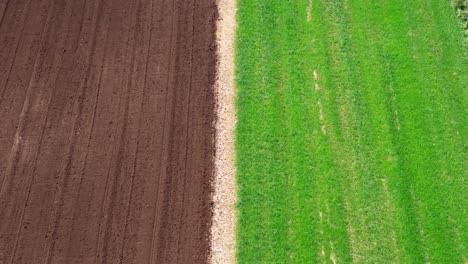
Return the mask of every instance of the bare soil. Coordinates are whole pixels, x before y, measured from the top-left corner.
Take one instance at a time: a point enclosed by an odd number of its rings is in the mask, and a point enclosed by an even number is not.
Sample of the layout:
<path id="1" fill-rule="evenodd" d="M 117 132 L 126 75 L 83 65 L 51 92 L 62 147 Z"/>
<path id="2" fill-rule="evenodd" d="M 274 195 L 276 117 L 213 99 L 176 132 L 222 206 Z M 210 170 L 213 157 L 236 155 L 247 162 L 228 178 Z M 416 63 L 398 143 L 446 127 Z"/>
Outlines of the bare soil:
<path id="1" fill-rule="evenodd" d="M 215 176 L 213 182 L 214 191 L 213 194 L 213 217 L 211 231 L 211 251 L 210 262 L 213 264 L 232 264 L 236 263 L 236 222 L 237 217 L 236 206 L 237 198 L 235 156 L 234 133 L 236 124 L 235 97 L 236 93 L 234 79 L 235 72 L 234 61 L 234 43 L 236 27 L 236 0 L 218 0 L 217 43 L 218 64 L 217 65 L 217 79 L 215 85 L 216 109 L 217 116 L 216 125 Z"/>
<path id="2" fill-rule="evenodd" d="M 217 15 L 215 0 L 55 0 L 7 0 L 0 2 L 0 263 L 204 263 L 208 260 L 211 216 L 211 188 L 214 148 L 214 85 L 216 64 L 215 24 Z"/>

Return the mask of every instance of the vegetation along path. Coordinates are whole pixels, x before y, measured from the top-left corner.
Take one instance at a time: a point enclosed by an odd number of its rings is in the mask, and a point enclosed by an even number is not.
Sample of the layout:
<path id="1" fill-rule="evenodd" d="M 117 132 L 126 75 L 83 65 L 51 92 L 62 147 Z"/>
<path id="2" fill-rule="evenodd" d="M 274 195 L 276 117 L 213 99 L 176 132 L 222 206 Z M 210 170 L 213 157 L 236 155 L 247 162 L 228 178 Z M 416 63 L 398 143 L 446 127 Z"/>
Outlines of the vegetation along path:
<path id="1" fill-rule="evenodd" d="M 448 0 L 423 0 L 330 1 L 322 0 L 239 0 L 236 67 L 238 123 L 236 137 L 239 200 L 238 239 L 238 259 L 241 263 L 467 263 L 467 202 L 466 135 L 468 64 L 462 26 Z"/>

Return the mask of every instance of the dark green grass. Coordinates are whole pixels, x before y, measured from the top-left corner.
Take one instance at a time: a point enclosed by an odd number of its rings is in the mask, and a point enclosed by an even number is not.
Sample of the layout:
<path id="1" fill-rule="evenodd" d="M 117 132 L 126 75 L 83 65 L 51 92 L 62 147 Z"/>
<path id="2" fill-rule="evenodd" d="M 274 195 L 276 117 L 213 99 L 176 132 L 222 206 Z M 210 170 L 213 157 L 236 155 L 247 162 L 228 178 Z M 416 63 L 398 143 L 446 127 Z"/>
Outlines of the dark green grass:
<path id="1" fill-rule="evenodd" d="M 456 14 L 459 19 L 465 34 L 465 45 L 467 45 L 468 47 L 468 0 L 451 0 L 452 5 L 455 10 Z"/>
<path id="2" fill-rule="evenodd" d="M 236 140 L 239 195 L 238 248 L 239 263 L 423 263 L 467 263 L 467 211 L 468 204 L 466 156 L 468 59 L 463 44 L 463 30 L 449 1 L 431 0 L 328 1 L 324 0 L 238 0 L 238 29 L 236 47 L 237 100 L 238 122 Z M 311 2 L 310 20 L 306 13 Z M 314 70 L 319 76 L 314 80 Z"/>

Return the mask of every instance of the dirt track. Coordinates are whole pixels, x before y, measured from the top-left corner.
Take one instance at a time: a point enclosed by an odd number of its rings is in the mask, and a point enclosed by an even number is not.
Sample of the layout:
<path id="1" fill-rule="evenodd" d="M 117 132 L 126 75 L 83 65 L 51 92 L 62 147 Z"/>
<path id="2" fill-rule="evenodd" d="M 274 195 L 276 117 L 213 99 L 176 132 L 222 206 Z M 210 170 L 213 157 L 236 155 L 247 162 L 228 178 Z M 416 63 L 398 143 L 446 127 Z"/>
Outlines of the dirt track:
<path id="1" fill-rule="evenodd" d="M 210 185 L 212 175 L 214 101 L 212 87 L 215 77 L 215 30 L 216 8 L 213 0 L 2 0 L 0 4 L 0 252 L 0 263 L 205 263 L 209 248 L 209 225 L 211 216 Z"/>

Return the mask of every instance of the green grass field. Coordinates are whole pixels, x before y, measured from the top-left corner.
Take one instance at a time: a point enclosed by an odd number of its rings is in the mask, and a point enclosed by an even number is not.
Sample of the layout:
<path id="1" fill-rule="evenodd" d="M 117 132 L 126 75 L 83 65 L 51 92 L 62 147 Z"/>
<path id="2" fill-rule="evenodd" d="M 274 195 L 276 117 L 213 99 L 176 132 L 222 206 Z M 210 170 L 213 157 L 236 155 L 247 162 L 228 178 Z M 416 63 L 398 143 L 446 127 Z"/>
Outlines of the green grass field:
<path id="1" fill-rule="evenodd" d="M 239 193 L 237 238 L 239 263 L 468 263 L 468 225 L 467 116 L 468 57 L 462 28 L 448 0 L 238 0 L 238 28 L 236 44 L 236 70 L 238 123 L 236 133 L 237 164 Z"/>

